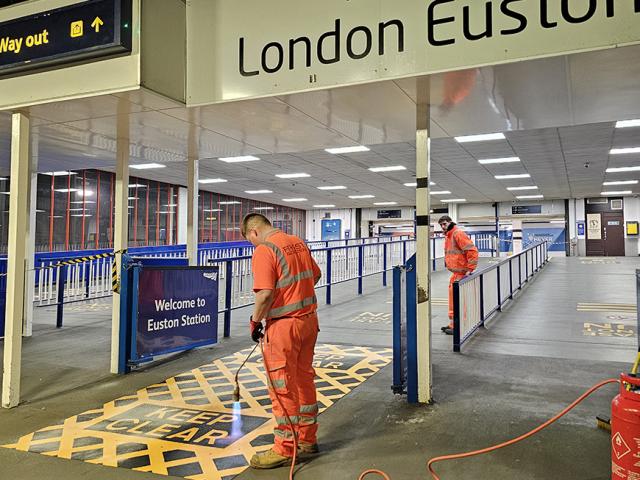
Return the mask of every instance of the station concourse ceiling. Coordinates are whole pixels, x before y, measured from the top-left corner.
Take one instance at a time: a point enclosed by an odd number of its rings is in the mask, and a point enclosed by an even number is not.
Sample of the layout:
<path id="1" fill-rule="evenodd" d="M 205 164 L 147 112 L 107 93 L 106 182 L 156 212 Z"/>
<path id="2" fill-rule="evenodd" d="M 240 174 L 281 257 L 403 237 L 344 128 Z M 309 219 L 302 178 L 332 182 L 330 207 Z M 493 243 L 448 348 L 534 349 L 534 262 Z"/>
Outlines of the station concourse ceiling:
<path id="1" fill-rule="evenodd" d="M 416 79 L 397 80 L 188 109 L 146 90 L 41 105 L 30 109 L 40 172 L 92 168 L 114 170 L 118 111 L 128 112 L 130 122 L 131 164 L 162 163 L 166 168 L 129 172 L 144 178 L 186 185 L 186 161 L 190 137 L 198 152 L 201 178 L 222 178 L 228 182 L 201 185 L 201 189 L 285 205 L 284 198 L 307 198 L 305 202 L 288 205 L 309 209 L 318 204 L 340 207 L 372 207 L 374 202 L 397 202 L 398 206 L 415 204 L 415 188 L 404 186 L 415 178 Z M 640 146 L 640 128 L 615 129 L 615 121 L 640 118 L 640 46 L 634 46 L 437 75 L 431 78 L 432 181 L 434 190 L 452 193 L 432 197 L 436 206 L 444 199 L 465 199 L 469 202 L 515 201 L 518 194 L 541 194 L 546 199 L 578 198 L 601 195 L 604 181 L 636 179 L 628 173 L 604 173 L 607 168 L 640 165 L 640 154 L 610 155 L 611 148 Z M 11 124 L 9 111 L 0 113 L 0 174 L 9 174 Z M 502 132 L 506 139 L 486 142 L 458 143 L 453 136 Z M 366 145 L 371 151 L 338 155 L 328 154 L 324 148 Z M 218 158 L 252 154 L 261 160 L 241 163 L 224 163 Z M 477 160 L 516 157 L 521 161 L 512 163 L 482 164 Z M 404 171 L 373 173 L 369 167 L 404 166 Z M 531 178 L 498 181 L 494 175 L 529 174 Z M 308 173 L 307 178 L 281 179 L 274 175 L 282 173 Z M 510 191 L 506 187 L 537 186 L 538 190 Z M 347 186 L 346 190 L 322 191 L 318 186 Z M 247 194 L 246 190 L 272 190 L 269 194 Z M 350 199 L 349 195 L 372 195 L 376 198 Z M 640 194 L 639 187 L 624 188 Z"/>

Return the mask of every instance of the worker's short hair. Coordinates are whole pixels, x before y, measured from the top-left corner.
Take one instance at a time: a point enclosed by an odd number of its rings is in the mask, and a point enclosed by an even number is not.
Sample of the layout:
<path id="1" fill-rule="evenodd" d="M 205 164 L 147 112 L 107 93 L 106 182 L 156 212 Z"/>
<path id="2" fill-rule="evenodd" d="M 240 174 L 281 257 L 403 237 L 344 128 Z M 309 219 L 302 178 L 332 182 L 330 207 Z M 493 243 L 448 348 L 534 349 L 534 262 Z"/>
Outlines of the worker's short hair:
<path id="1" fill-rule="evenodd" d="M 268 218 L 263 215 L 259 213 L 250 213 L 244 217 L 242 224 L 241 231 L 242 236 L 246 239 L 246 233 L 250 230 L 256 228 L 260 226 L 266 226 L 270 227 L 271 223 Z"/>
<path id="2" fill-rule="evenodd" d="M 452 222 L 452 218 L 450 216 L 446 215 L 443 216 L 439 218 L 438 223 L 447 222 Z"/>

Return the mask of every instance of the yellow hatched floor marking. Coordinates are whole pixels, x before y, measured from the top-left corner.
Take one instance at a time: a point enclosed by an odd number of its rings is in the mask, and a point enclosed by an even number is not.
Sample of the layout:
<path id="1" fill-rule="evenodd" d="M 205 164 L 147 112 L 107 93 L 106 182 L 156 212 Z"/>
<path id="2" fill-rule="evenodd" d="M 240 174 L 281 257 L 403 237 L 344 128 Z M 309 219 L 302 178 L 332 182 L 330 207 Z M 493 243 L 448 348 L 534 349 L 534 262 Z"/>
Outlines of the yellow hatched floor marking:
<path id="1" fill-rule="evenodd" d="M 637 305 L 635 304 L 604 303 L 578 303 L 576 309 L 577 311 L 584 312 L 598 312 L 602 311 L 607 312 L 637 312 Z"/>
<path id="2" fill-rule="evenodd" d="M 234 374 L 250 350 L 246 349 L 145 388 L 107 403 L 102 407 L 68 418 L 60 425 L 50 426 L 24 436 L 15 443 L 2 447 L 60 458 L 79 460 L 89 463 L 198 480 L 229 480 L 246 469 L 250 458 L 256 452 L 268 449 L 273 443 L 271 407 L 260 354 L 254 354 L 239 376 L 243 398 L 240 411 L 234 411 L 232 399 Z M 314 361 L 320 413 L 391 362 L 391 349 L 318 344 Z"/>

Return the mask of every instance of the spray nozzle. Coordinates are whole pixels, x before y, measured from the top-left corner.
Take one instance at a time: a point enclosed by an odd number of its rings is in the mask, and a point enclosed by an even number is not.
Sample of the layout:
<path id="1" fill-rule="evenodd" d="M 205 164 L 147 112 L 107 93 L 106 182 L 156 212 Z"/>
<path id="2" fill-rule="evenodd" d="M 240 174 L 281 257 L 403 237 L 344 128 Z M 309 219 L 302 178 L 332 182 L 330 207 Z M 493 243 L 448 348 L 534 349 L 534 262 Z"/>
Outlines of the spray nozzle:
<path id="1" fill-rule="evenodd" d="M 239 402 L 240 400 L 240 388 L 238 383 L 237 382 L 233 392 L 233 401 L 235 402 Z"/>

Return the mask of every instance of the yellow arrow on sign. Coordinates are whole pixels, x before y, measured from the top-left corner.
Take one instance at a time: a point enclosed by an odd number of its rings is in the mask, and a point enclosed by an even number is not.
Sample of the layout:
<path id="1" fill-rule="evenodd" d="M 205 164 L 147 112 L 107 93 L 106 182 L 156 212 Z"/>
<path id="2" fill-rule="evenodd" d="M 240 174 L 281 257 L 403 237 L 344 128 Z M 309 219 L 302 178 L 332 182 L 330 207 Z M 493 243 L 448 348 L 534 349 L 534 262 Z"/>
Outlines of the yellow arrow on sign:
<path id="1" fill-rule="evenodd" d="M 104 23 L 100 18 L 101 17 L 96 17 L 92 23 L 91 22 L 91 27 L 93 27 L 97 34 L 100 30 L 100 27 L 105 24 Z"/>

